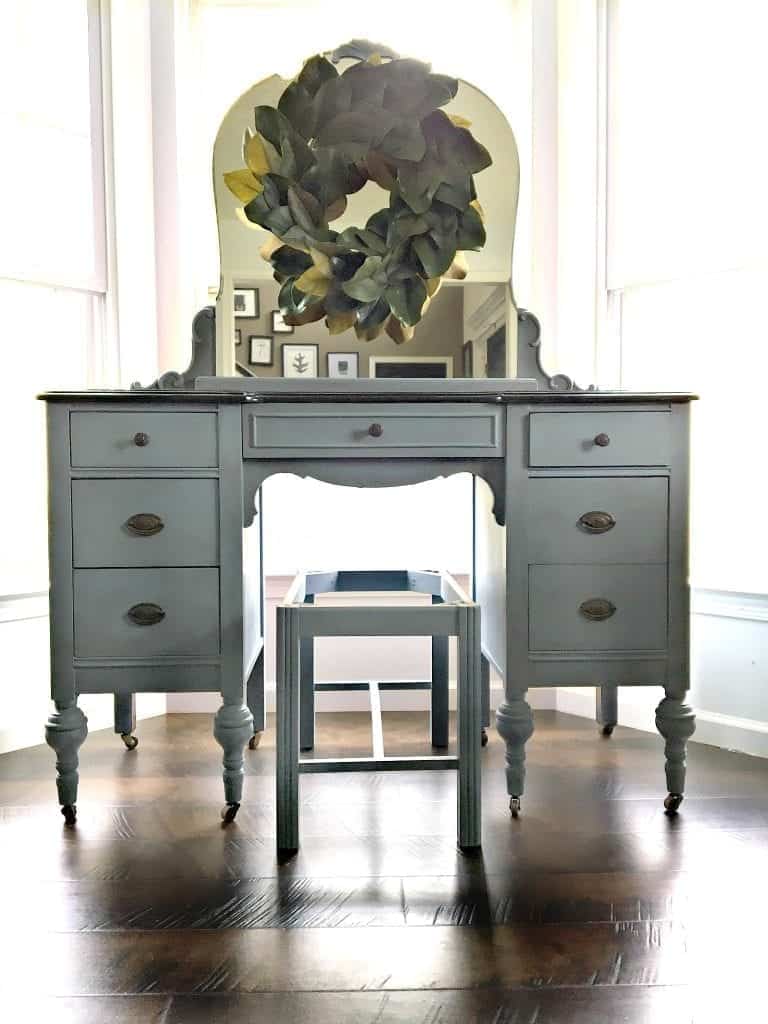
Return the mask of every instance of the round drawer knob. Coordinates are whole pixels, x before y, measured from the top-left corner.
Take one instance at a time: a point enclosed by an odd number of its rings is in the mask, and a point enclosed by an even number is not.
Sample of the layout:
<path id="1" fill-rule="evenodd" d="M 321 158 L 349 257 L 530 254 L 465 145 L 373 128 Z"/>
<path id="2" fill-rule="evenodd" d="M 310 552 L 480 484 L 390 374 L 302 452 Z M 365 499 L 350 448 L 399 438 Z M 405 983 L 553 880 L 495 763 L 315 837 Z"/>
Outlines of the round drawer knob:
<path id="1" fill-rule="evenodd" d="M 133 443 L 138 447 L 144 447 L 148 445 L 150 441 L 150 438 L 148 434 L 140 431 L 135 434 L 133 438 Z"/>
<path id="2" fill-rule="evenodd" d="M 382 436 L 383 432 L 383 426 L 379 423 L 372 423 L 368 429 L 368 434 L 372 437 L 377 438 Z"/>
<path id="3" fill-rule="evenodd" d="M 610 442 L 610 437 L 605 433 L 600 433 L 594 437 L 594 445 L 601 447 L 605 447 L 609 446 Z"/>
<path id="4" fill-rule="evenodd" d="M 615 605 L 609 600 L 602 598 L 593 598 L 582 602 L 579 608 L 580 614 L 585 618 L 591 621 L 603 621 L 611 617 L 617 610 Z"/>
<path id="5" fill-rule="evenodd" d="M 160 623 L 165 617 L 165 611 L 157 604 L 150 602 L 142 602 L 131 607 L 126 613 L 128 618 L 135 624 L 139 626 L 151 626 Z"/>

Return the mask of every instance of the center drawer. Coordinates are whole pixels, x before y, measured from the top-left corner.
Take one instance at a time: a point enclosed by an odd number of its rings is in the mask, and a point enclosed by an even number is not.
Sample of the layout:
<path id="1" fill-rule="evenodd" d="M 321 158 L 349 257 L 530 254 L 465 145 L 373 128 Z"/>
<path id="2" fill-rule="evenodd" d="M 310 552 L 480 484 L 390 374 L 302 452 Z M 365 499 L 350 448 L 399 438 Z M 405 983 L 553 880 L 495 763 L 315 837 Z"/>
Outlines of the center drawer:
<path id="1" fill-rule="evenodd" d="M 396 457 L 501 456 L 503 452 L 502 411 L 496 406 L 452 403 L 336 404 L 332 407 L 320 404 L 273 404 L 244 409 L 244 457 L 271 457 L 282 458 L 305 457 Z"/>
<path id="2" fill-rule="evenodd" d="M 75 656 L 79 658 L 132 658 L 217 655 L 219 651 L 219 574 L 216 568 L 156 568 L 152 569 L 82 569 L 74 571 L 74 628 Z"/>
<path id="3" fill-rule="evenodd" d="M 211 479 L 121 479 L 117 480 L 77 479 L 72 482 L 73 540 L 73 560 L 76 568 L 123 566 L 214 566 L 218 564 L 218 481 Z"/>

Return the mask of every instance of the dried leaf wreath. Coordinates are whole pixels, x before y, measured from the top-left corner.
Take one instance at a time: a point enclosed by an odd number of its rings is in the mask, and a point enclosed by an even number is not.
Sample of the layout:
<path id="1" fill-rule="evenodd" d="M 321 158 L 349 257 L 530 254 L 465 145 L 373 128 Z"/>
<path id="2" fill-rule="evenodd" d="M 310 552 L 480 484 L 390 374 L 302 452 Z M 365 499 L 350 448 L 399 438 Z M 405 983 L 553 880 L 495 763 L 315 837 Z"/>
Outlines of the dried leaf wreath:
<path id="1" fill-rule="evenodd" d="M 255 107 L 255 132 L 246 131 L 243 149 L 246 168 L 224 174 L 226 185 L 244 205 L 240 217 L 271 232 L 272 236 L 260 250 L 281 286 L 278 302 L 286 323 L 299 326 L 325 318 L 331 335 L 354 327 L 359 340 L 374 340 L 384 328 L 397 343 L 409 340 L 444 277 L 464 278 L 467 269 L 460 250 L 478 250 L 486 243 L 482 209 L 477 200 L 473 176 L 493 163 L 489 154 L 468 129 L 469 122 L 439 110 L 457 94 L 458 80 L 432 73 L 430 65 L 406 58 L 383 61 L 377 54 L 348 67 L 342 74 L 322 55 L 308 59 L 297 78 L 286 87 L 276 107 Z M 370 180 L 389 192 L 389 204 L 371 216 L 363 228 L 349 227 L 339 233 L 328 226 L 346 211 L 347 196 L 360 190 Z"/>

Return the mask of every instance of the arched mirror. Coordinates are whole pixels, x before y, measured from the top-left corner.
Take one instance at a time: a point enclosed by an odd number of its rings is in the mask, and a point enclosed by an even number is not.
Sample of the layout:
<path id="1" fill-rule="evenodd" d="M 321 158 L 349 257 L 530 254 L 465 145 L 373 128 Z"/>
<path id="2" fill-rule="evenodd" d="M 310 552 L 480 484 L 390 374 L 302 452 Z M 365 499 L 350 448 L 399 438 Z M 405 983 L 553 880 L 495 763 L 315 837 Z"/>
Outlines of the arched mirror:
<path id="1" fill-rule="evenodd" d="M 302 324 L 287 323 L 280 306 L 281 281 L 275 279 L 274 266 L 263 254 L 276 244 L 270 231 L 248 219 L 243 212 L 249 196 L 247 188 L 236 196 L 226 182 L 229 173 L 244 168 L 244 136 L 256 133 L 256 107 L 276 107 L 291 83 L 277 75 L 256 83 L 236 100 L 222 121 L 216 137 L 213 154 L 213 177 L 220 255 L 220 288 L 216 301 L 217 373 L 228 377 L 240 373 L 260 377 L 510 377 L 515 375 L 517 317 L 510 285 L 519 180 L 517 145 L 509 122 L 491 99 L 471 84 L 459 79 L 454 97 L 440 107 L 458 126 L 466 126 L 493 161 L 473 177 L 476 198 L 483 212 L 485 243 L 475 251 L 466 251 L 466 276 L 461 280 L 444 278 L 408 341 L 382 330 L 373 340 L 362 339 L 353 327 L 337 321 L 332 334 L 326 317 Z M 330 224 L 334 232 L 363 227 L 373 214 L 391 204 L 386 187 L 371 179 L 347 197 L 346 207 Z M 324 56 L 339 75 L 361 65 L 386 65 L 396 54 L 358 41 Z M 438 76 L 446 69 L 431 69 Z"/>

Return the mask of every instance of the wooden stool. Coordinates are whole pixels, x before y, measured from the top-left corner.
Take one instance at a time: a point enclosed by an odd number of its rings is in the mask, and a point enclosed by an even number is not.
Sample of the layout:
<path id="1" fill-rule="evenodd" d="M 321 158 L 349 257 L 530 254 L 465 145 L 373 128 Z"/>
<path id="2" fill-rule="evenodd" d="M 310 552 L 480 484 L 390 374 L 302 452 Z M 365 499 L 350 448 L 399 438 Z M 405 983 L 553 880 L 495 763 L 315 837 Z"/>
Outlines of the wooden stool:
<path id="1" fill-rule="evenodd" d="M 458 773 L 458 845 L 462 848 L 479 847 L 481 812 L 480 771 L 483 705 L 480 648 L 480 609 L 446 572 L 368 571 L 298 573 L 277 611 L 277 756 L 276 773 L 277 845 L 280 852 L 299 849 L 298 798 L 298 773 L 456 769 Z M 384 755 L 379 690 L 381 683 L 365 683 L 371 697 L 373 752 L 371 757 L 300 760 L 300 739 L 313 741 L 313 732 L 305 731 L 300 712 L 312 713 L 315 686 L 312 674 L 301 671 L 316 636 L 432 636 L 433 643 L 442 642 L 440 676 L 446 681 L 439 699 L 438 738 L 447 746 L 447 639 L 456 635 L 458 643 L 458 756 L 388 757 Z M 418 592 L 432 595 L 432 606 L 316 606 L 313 602 L 315 594 L 342 591 Z M 427 683 L 382 684 L 388 688 L 427 688 Z M 320 684 L 318 688 L 347 689 L 342 683 Z M 435 692 L 433 687 L 432 735 L 435 739 Z M 312 705 L 307 699 L 307 677 L 312 685 Z M 304 700 L 300 700 L 302 677 Z"/>

